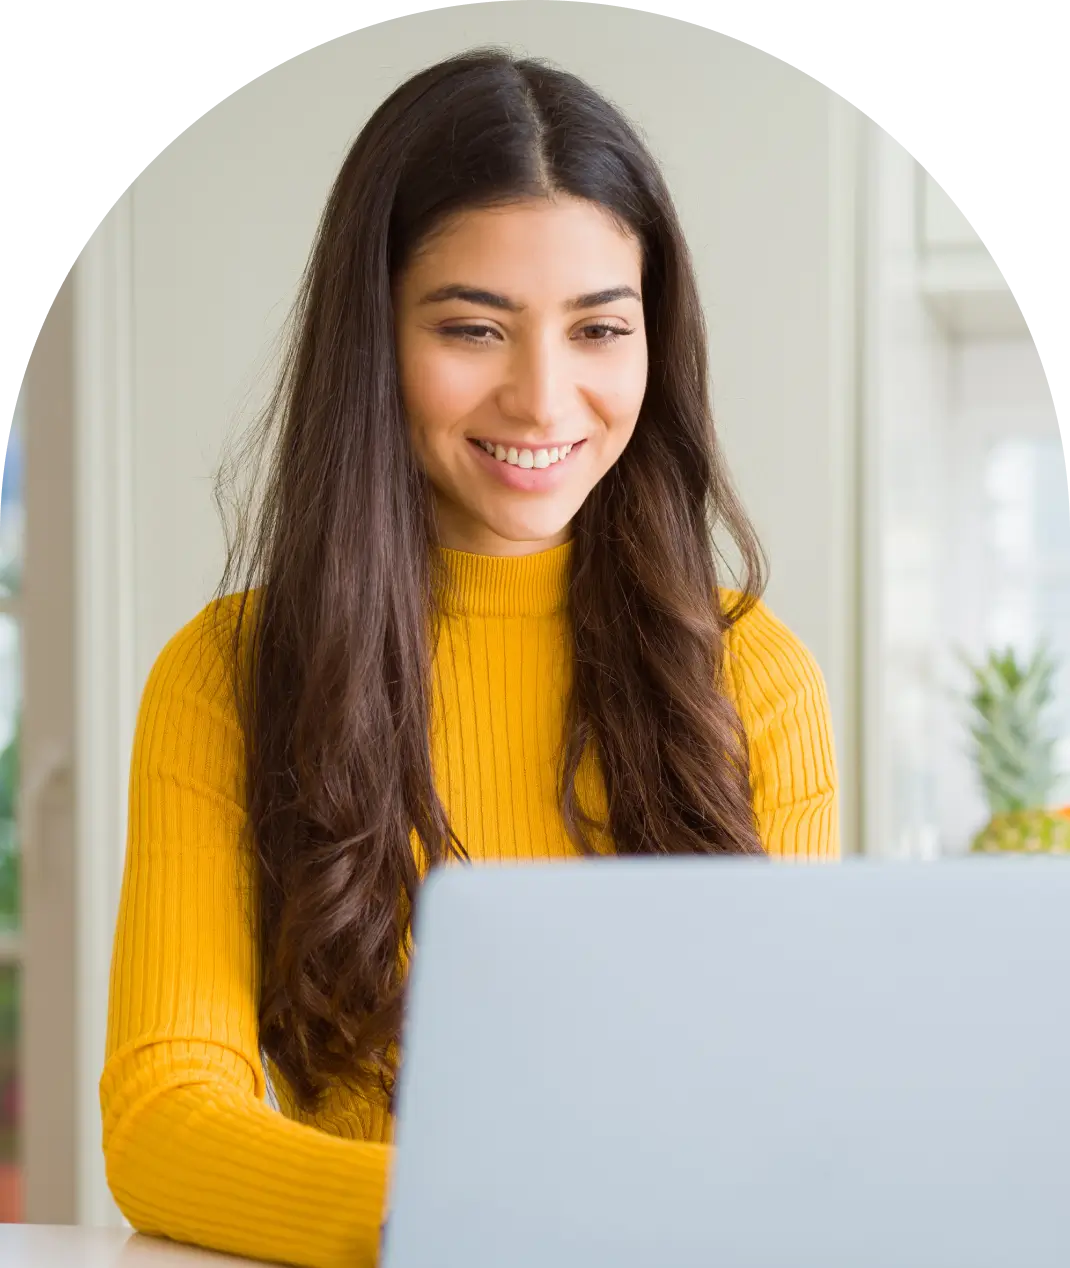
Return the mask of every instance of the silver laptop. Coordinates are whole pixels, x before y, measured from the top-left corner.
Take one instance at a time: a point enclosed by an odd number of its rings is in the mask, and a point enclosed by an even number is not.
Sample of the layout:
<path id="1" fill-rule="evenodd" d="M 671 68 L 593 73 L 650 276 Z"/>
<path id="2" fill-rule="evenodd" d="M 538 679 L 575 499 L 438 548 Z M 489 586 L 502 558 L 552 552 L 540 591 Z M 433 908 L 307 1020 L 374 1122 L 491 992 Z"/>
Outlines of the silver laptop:
<path id="1" fill-rule="evenodd" d="M 1070 1266 L 1070 859 L 975 859 L 913 864 L 848 860 L 833 866 L 792 867 L 761 860 L 619 860 L 445 870 L 430 879 L 420 908 L 383 1268 L 1050 1268 Z"/>

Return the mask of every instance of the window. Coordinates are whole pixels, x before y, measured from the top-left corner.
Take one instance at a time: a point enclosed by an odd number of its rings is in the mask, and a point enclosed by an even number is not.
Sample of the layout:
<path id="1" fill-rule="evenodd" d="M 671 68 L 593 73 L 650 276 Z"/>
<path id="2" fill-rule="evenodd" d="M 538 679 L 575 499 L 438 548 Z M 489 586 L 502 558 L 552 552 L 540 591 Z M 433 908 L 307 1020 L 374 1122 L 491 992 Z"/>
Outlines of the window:
<path id="1" fill-rule="evenodd" d="M 1070 509 L 1060 432 L 1043 368 L 1019 308 L 990 256 L 950 203 L 908 154 L 885 134 L 873 129 L 864 204 L 866 218 L 862 470 L 863 697 L 865 850 L 881 857 L 931 858 L 965 854 L 991 815 L 976 767 L 971 698 L 974 682 L 963 658 L 975 664 L 1009 647 L 1025 658 L 1045 643 L 1058 661 L 1054 705 L 1044 721 L 1060 745 L 1056 760 L 1063 778 L 1055 804 L 1070 804 Z"/>
<path id="2" fill-rule="evenodd" d="M 21 1220 L 21 1103 L 19 1070 L 21 954 L 19 937 L 20 919 L 19 864 L 17 813 L 21 689 L 19 604 L 23 553 L 23 403 L 20 397 L 10 433 L 0 495 L 0 1223 Z"/>
<path id="3" fill-rule="evenodd" d="M 931 731 L 922 756 L 934 775 L 933 816 L 941 853 L 961 854 L 991 815 L 978 778 L 969 728 L 973 718 L 966 697 L 973 683 L 958 658 L 960 651 L 976 663 L 992 652 L 1013 649 L 1023 660 L 1045 644 L 1058 662 L 1054 703 L 1043 721 L 1060 743 L 1055 758 L 1062 777 L 1052 800 L 1061 805 L 1070 799 L 1070 628 L 1070 518 L 1062 444 L 1039 358 L 1028 341 L 966 340 L 953 348 L 950 401 L 944 427 L 943 503 L 934 540 L 933 584 L 940 597 L 939 638 L 933 652 Z"/>
<path id="4" fill-rule="evenodd" d="M 1054 734 L 1062 738 L 1056 764 L 1065 775 L 1058 796 L 1070 802 L 1066 773 L 1070 773 L 1070 595 L 1070 522 L 1063 452 L 1059 435 L 1025 435 L 998 439 L 989 445 L 985 462 L 986 536 L 984 543 L 985 573 L 990 577 L 991 597 L 985 634 L 990 647 L 1011 646 L 1026 656 L 1041 642 L 1061 658 L 1053 705 L 1047 720 Z"/>

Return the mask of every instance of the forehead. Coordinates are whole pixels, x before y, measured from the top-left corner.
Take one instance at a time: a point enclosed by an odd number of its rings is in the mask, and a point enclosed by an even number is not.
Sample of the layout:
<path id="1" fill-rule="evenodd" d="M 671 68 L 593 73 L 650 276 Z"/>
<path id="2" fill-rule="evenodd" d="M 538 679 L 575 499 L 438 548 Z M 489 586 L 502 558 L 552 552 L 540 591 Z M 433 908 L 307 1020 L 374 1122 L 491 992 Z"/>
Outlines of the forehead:
<path id="1" fill-rule="evenodd" d="M 607 211 L 594 203 L 570 198 L 528 200 L 503 207 L 471 209 L 458 213 L 433 234 L 413 258 L 402 281 L 405 289 L 415 290 L 431 284 L 452 283 L 478 285 L 531 303 L 542 297 L 562 298 L 626 283 L 639 290 L 642 265 L 641 247 L 634 235 L 622 230 Z"/>

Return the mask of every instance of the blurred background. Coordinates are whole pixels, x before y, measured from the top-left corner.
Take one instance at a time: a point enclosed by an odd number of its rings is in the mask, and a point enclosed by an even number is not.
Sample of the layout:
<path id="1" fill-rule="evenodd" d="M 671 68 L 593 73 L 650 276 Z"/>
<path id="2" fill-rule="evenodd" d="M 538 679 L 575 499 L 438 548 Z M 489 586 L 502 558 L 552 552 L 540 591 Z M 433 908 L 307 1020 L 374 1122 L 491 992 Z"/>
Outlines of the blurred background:
<path id="1" fill-rule="evenodd" d="M 888 858 L 933 858 L 988 849 L 1067 849 L 1070 791 L 1070 520 L 1064 459 L 1051 398 L 1029 331 L 994 261 L 938 184 L 880 129 L 806 75 L 746 45 L 675 21 L 620 8 L 516 2 L 441 9 L 358 32 L 297 57 L 244 88 L 190 127 L 124 193 L 72 268 L 36 344 L 11 427 L 0 504 L 0 1221 L 120 1223 L 103 1178 L 97 1088 L 103 1050 L 109 961 L 123 857 L 129 752 L 140 691 L 158 650 L 209 599 L 222 563 L 222 534 L 210 490 L 225 440 L 252 417 L 270 382 L 277 342 L 329 186 L 350 142 L 376 104 L 406 75 L 450 52 L 488 42 L 547 57 L 590 80 L 636 120 L 663 165 L 694 254 L 709 325 L 715 411 L 735 476 L 772 561 L 768 603 L 814 650 L 830 688 L 843 790 L 844 850 Z"/>

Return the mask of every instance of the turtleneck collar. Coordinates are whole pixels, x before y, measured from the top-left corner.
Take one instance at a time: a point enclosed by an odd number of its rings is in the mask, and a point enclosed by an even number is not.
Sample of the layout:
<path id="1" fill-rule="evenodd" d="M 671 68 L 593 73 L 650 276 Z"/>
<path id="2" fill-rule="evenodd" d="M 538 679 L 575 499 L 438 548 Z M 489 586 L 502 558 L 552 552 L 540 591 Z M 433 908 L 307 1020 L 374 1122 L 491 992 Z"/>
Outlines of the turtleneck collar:
<path id="1" fill-rule="evenodd" d="M 448 576 L 448 590 L 443 603 L 447 611 L 468 616 L 522 617 L 546 615 L 566 609 L 572 547 L 571 540 L 561 545 L 529 555 L 503 557 L 472 554 L 444 547 L 440 548 Z"/>

